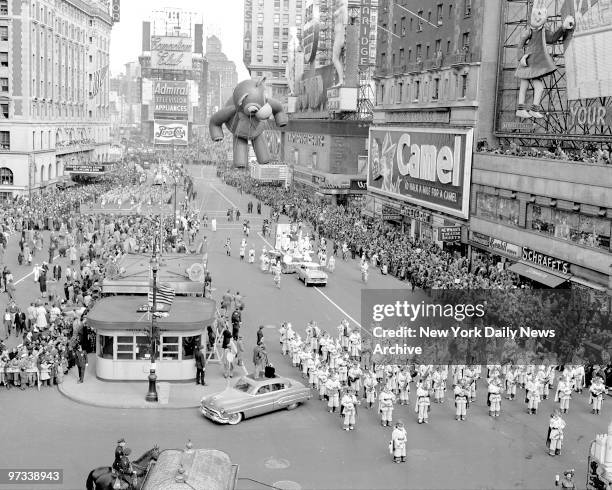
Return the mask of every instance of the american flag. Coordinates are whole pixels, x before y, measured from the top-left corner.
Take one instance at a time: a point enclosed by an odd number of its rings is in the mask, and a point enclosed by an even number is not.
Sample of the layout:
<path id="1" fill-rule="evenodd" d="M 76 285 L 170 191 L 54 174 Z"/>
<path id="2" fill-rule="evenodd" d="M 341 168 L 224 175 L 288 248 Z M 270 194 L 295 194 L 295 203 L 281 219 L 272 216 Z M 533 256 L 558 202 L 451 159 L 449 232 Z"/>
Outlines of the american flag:
<path id="1" fill-rule="evenodd" d="M 90 98 L 95 97 L 99 92 L 103 84 L 109 68 L 108 64 L 100 69 L 94 72 L 91 86 L 91 93 Z"/>
<path id="2" fill-rule="evenodd" d="M 174 300 L 175 294 L 175 290 L 169 286 L 163 285 L 158 285 L 156 297 L 157 307 L 158 310 L 163 310 L 166 308 L 160 308 L 160 305 L 166 305 L 170 306 Z M 153 292 L 152 287 L 148 294 L 148 303 L 150 308 L 154 307 L 153 306 Z"/>

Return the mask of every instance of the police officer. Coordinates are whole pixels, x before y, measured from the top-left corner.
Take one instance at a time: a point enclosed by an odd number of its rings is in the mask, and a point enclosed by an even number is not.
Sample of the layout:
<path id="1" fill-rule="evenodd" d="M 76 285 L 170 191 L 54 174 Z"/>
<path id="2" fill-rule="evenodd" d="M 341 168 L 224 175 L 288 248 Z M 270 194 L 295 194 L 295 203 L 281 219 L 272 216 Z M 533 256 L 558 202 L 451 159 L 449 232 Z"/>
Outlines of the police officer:
<path id="1" fill-rule="evenodd" d="M 117 446 L 115 450 L 115 456 L 114 461 L 112 467 L 117 471 L 119 471 L 120 463 L 121 459 L 124 454 L 124 451 L 126 446 L 126 442 L 124 438 L 121 438 L 121 439 L 117 441 Z"/>
<path id="2" fill-rule="evenodd" d="M 129 486 L 128 488 L 133 488 L 133 479 L 136 472 L 133 468 L 131 463 L 129 459 L 129 455 L 131 454 L 131 448 L 125 447 L 121 458 L 119 463 L 119 467 L 118 471 L 119 475 Z"/>

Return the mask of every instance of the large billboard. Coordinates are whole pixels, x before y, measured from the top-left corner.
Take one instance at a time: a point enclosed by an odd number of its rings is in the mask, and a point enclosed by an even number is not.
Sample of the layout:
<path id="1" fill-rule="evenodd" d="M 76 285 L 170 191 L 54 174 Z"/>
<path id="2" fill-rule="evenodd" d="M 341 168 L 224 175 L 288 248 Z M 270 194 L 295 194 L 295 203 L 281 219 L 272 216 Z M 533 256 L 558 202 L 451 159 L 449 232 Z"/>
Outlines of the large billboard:
<path id="1" fill-rule="evenodd" d="M 176 36 L 151 36 L 151 68 L 156 69 L 187 70 L 192 70 L 192 39 L 188 37 Z"/>
<path id="2" fill-rule="evenodd" d="M 367 187 L 369 191 L 405 201 L 462 218 L 468 219 L 470 190 L 473 129 L 466 130 L 431 128 L 371 127 L 370 131 Z"/>
<path id="3" fill-rule="evenodd" d="M 187 120 L 190 106 L 190 89 L 188 81 L 168 81 L 156 80 L 153 85 L 154 107 L 155 118 L 163 118 L 164 113 L 175 117 L 183 116 L 181 117 Z"/>
<path id="4" fill-rule="evenodd" d="M 161 119 L 154 121 L 154 144 L 166 144 L 179 146 L 188 144 L 188 121 L 165 120 Z"/>
<path id="5" fill-rule="evenodd" d="M 575 17 L 575 27 L 572 39 L 568 44 L 565 55 L 565 62 L 567 73 L 567 85 L 568 99 L 573 100 L 612 96 L 612 53 L 610 49 L 612 42 L 612 0 L 567 0 L 570 12 Z"/>

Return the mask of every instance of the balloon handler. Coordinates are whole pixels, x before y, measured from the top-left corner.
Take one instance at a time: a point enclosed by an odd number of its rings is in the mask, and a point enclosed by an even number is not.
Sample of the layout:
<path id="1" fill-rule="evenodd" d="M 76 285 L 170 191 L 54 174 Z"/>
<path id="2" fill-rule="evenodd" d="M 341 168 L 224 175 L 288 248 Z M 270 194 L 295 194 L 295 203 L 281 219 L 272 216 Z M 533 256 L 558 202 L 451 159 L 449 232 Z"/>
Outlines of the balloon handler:
<path id="1" fill-rule="evenodd" d="M 516 116 L 522 118 L 543 118 L 540 105 L 544 90 L 544 77 L 556 71 L 557 67 L 547 49 L 547 44 L 554 44 L 563 38 L 565 42 L 569 42 L 574 26 L 574 20 L 573 16 L 567 16 L 560 27 L 553 32 L 545 28 L 547 17 L 547 9 L 546 0 L 534 0 L 529 25 L 524 30 L 519 39 L 517 48 L 519 61 L 515 74 L 520 81 L 517 112 Z M 533 105 L 526 104 L 526 95 L 530 82 L 533 87 Z"/>
<path id="2" fill-rule="evenodd" d="M 234 89 L 232 97 L 224 107 L 211 116 L 209 127 L 210 134 L 212 141 L 221 141 L 224 136 L 222 127 L 223 123 L 233 135 L 233 158 L 234 166 L 239 168 L 246 167 L 248 163 L 248 142 L 251 141 L 259 165 L 270 163 L 270 157 L 265 137 L 263 133 L 268 127 L 266 121 L 273 115 L 277 126 L 282 127 L 288 124 L 288 118 L 282 107 L 281 103 L 274 99 L 265 97 L 264 84 L 265 77 L 261 77 L 255 80 L 245 80 L 239 83 Z"/>

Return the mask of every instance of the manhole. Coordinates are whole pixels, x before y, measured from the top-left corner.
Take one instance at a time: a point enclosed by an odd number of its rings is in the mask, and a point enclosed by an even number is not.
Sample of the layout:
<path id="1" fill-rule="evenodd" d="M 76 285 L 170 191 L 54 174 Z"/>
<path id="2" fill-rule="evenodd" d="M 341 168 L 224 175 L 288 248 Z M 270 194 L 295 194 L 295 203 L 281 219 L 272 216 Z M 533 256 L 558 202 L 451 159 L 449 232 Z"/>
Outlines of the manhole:
<path id="1" fill-rule="evenodd" d="M 264 464 L 266 468 L 271 469 L 285 469 L 289 467 L 290 465 L 289 461 L 285 459 L 277 458 L 272 458 L 274 457 L 267 459 Z"/>
<path id="2" fill-rule="evenodd" d="M 303 488 L 298 483 L 291 481 L 281 481 L 273 483 L 273 487 L 280 490 L 300 490 Z"/>

